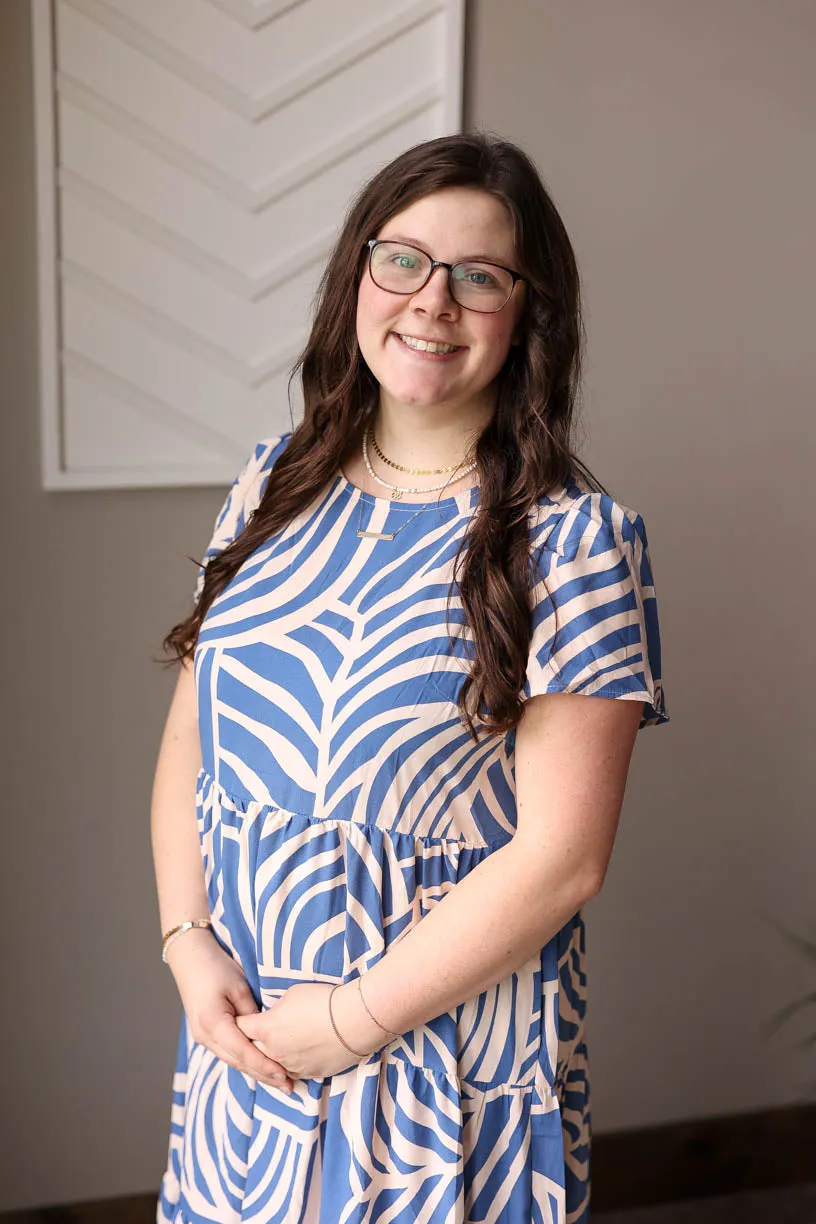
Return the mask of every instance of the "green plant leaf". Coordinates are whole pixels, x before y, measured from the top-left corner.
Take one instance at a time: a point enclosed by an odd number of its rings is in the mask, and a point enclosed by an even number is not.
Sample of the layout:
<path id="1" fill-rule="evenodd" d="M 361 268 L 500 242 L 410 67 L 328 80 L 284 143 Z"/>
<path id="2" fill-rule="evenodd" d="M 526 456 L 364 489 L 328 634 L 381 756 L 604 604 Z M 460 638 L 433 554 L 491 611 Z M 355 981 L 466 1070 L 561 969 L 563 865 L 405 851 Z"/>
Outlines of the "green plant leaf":
<path id="1" fill-rule="evenodd" d="M 816 992 L 802 998 L 787 1005 L 771 1017 L 763 1028 L 764 1036 L 769 1036 L 779 1029 L 791 1016 L 804 1007 L 816 1004 Z"/>
<path id="2" fill-rule="evenodd" d="M 773 917 L 761 910 L 764 919 L 798 952 L 816 964 L 816 941 L 801 936 L 787 929 Z M 816 993 L 812 993 L 788 1005 L 773 1015 L 763 1026 L 761 1031 L 766 1038 L 773 1034 L 797 1012 L 803 1008 L 816 1004 Z M 816 1044 L 816 1033 L 802 1043 L 806 1048 Z"/>
<path id="3" fill-rule="evenodd" d="M 816 943 L 791 931 L 784 927 L 773 918 L 769 918 L 769 920 L 779 933 L 783 935 L 795 949 L 802 953 L 809 959 L 816 961 Z"/>

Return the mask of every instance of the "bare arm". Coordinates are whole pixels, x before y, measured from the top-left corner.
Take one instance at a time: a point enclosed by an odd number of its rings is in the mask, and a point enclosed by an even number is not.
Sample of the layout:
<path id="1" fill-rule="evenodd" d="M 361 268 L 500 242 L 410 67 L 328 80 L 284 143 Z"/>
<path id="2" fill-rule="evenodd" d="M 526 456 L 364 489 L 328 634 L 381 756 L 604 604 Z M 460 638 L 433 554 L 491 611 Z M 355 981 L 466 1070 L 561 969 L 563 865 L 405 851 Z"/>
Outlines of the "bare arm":
<path id="1" fill-rule="evenodd" d="M 168 714 L 159 751 L 151 803 L 151 834 L 162 932 L 188 919 L 210 916 L 196 820 L 195 785 L 201 761 L 194 676 L 191 665 L 183 662 Z M 177 938 L 167 951 L 167 962 L 176 982 L 193 1040 L 211 1050 L 219 1058 L 247 1075 L 289 1092 L 291 1084 L 281 1064 L 262 1053 L 238 1028 L 235 1017 L 255 1014 L 259 1008 L 240 965 L 229 955 L 207 929 L 194 929 Z"/>
<path id="2" fill-rule="evenodd" d="M 161 928 L 163 932 L 188 919 L 210 916 L 196 825 L 195 798 L 195 783 L 201 760 L 193 669 L 186 661 L 181 666 L 162 737 L 154 780 L 151 807 L 151 835 L 159 905 Z M 198 939 L 196 932 L 191 932 L 175 942 L 173 949 L 168 950 L 168 963 L 182 941 Z"/>
<path id="3" fill-rule="evenodd" d="M 188 919 L 208 916 L 208 903 L 196 824 L 195 781 L 202 764 L 200 746 L 194 668 L 186 659 L 181 664 L 161 743 L 154 782 L 151 810 L 151 832 L 162 932 L 166 931 Z M 258 503 L 260 496 L 260 468 L 269 452 L 266 446 L 258 444 L 237 476 L 217 517 L 203 564 L 230 544 L 236 536 L 244 519 Z M 176 941 L 168 951 L 168 964 L 183 943 L 187 948 L 207 933 L 192 930 Z M 199 597 L 205 570 L 200 568 L 197 586 Z M 269 439 L 270 445 L 281 440 Z"/>
<path id="4" fill-rule="evenodd" d="M 529 702 L 516 735 L 517 830 L 511 841 L 485 858 L 394 944 L 365 976 L 365 997 L 373 1015 L 393 1032 L 405 1032 L 481 993 L 534 957 L 583 904 L 600 890 L 612 850 L 642 704 L 569 694 L 538 695 Z M 385 1037 L 365 1012 L 353 983 L 347 983 L 335 994 L 337 1023 L 353 1048 L 380 1048 Z"/>

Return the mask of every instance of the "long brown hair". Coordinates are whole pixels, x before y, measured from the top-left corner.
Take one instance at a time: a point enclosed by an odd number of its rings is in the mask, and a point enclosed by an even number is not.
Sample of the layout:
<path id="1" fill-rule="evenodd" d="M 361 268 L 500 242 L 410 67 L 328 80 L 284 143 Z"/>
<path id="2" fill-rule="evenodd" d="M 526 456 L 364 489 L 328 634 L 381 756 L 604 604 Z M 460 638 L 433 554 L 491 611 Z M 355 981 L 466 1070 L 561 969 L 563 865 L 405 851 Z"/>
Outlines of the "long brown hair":
<path id="1" fill-rule="evenodd" d="M 459 711 L 476 741 L 475 716 L 487 733 L 505 733 L 519 724 L 531 632 L 531 572 L 528 516 L 541 496 L 581 474 L 592 489 L 603 489 L 571 450 L 584 341 L 579 276 L 573 249 L 558 212 L 529 157 L 515 145 L 486 132 L 441 137 L 413 146 L 374 176 L 352 203 L 318 289 L 310 337 L 291 374 L 302 378 L 304 413 L 269 475 L 258 509 L 233 542 L 207 563 L 201 596 L 192 614 L 169 632 L 162 647 L 178 659 L 191 659 L 206 612 L 252 552 L 311 504 L 336 474 L 339 460 L 356 445 L 378 405 L 378 385 L 361 357 L 356 334 L 356 297 L 365 264 L 367 239 L 376 236 L 389 219 L 420 198 L 444 188 L 460 186 L 486 191 L 504 203 L 513 218 L 518 269 L 526 281 L 521 344 L 512 346 L 499 377 L 495 414 L 478 438 L 474 452 L 479 480 L 479 503 L 457 552 L 452 572 L 473 641 L 472 664 L 458 695 Z"/>

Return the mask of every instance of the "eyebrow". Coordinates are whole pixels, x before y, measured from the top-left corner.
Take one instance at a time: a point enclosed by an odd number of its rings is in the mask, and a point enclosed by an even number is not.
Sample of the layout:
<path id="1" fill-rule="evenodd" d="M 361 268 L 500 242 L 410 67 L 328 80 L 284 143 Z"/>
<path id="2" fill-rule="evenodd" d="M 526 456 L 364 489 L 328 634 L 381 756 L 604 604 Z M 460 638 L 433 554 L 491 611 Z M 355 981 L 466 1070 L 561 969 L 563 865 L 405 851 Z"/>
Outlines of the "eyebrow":
<path id="1" fill-rule="evenodd" d="M 511 265 L 504 265 L 501 260 L 492 255 L 482 254 L 467 254 L 452 262 L 465 262 L 469 260 L 481 261 L 494 264 L 501 267 L 509 266 Z M 418 247 L 420 249 L 425 250 L 424 245 L 417 239 L 400 234 L 390 235 L 383 241 L 395 241 Z"/>

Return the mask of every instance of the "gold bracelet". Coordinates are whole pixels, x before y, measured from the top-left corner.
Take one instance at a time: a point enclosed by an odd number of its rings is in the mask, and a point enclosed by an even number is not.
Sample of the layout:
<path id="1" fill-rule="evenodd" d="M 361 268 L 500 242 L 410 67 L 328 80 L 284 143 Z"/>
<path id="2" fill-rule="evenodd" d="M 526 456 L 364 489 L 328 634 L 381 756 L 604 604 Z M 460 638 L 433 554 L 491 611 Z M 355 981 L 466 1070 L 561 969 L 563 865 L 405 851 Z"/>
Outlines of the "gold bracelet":
<path id="1" fill-rule="evenodd" d="M 172 928 L 163 935 L 162 940 L 162 961 L 167 964 L 167 959 L 166 954 L 169 947 L 178 937 L 190 930 L 196 928 L 203 928 L 212 927 L 212 920 L 208 918 L 206 919 L 200 919 L 188 920 Z"/>
<path id="2" fill-rule="evenodd" d="M 361 981 L 362 975 L 357 977 L 358 990 L 363 1004 L 371 1019 L 385 1032 L 395 1037 L 400 1035 L 389 1030 L 376 1019 L 371 1012 L 363 996 Z"/>
<path id="3" fill-rule="evenodd" d="M 332 989 L 328 998 L 328 1004 L 330 1020 L 336 1036 L 343 1046 L 358 1058 L 365 1058 L 370 1056 L 366 1053 L 361 1053 L 351 1048 L 341 1036 L 334 1020 L 332 1009 L 332 999 L 334 992 L 344 983 L 337 983 Z"/>

